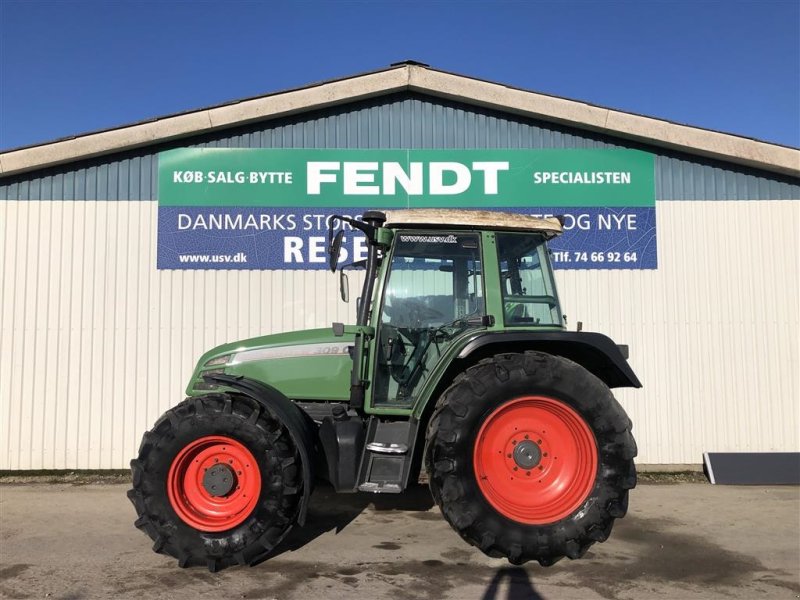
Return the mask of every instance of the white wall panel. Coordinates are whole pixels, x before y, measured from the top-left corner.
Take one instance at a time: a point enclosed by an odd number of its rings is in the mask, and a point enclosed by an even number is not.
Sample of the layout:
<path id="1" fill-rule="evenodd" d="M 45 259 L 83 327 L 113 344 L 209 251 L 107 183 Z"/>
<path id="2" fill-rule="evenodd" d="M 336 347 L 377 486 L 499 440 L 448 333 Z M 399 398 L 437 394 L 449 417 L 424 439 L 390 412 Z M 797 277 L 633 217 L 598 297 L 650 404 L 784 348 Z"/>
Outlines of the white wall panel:
<path id="1" fill-rule="evenodd" d="M 559 271 L 557 276 L 561 300 L 572 327 L 581 319 L 585 329 L 608 333 L 616 342 L 630 344 L 630 363 L 645 386 L 640 390 L 619 390 L 615 392 L 632 418 L 640 452 L 639 463 L 700 463 L 703 451 L 800 451 L 800 360 L 798 349 L 800 304 L 799 275 L 800 201 L 759 201 L 709 202 L 679 201 L 657 203 L 658 271 Z"/>
<path id="2" fill-rule="evenodd" d="M 339 301 L 338 277 L 322 271 L 156 271 L 156 202 L 0 202 L 0 437 L 0 469 L 125 468 L 136 451 L 141 435 L 165 409 L 180 401 L 193 366 L 202 352 L 220 343 L 266 333 L 330 325 L 334 321 L 352 321 L 356 306 Z M 360 277 L 352 274 L 352 290 L 360 288 Z"/>
<path id="3" fill-rule="evenodd" d="M 348 321 L 355 308 L 338 300 L 338 278 L 324 271 L 156 271 L 156 202 L 4 201 L 0 207 L 0 469 L 126 468 L 144 432 L 164 410 L 182 399 L 184 386 L 200 353 L 217 344 L 258 334 L 330 325 L 331 321 Z M 704 450 L 800 450 L 799 269 L 800 201 L 658 202 L 659 269 L 655 271 L 559 271 L 561 300 L 572 329 L 580 318 L 587 330 L 601 331 L 631 346 L 631 362 L 646 387 L 616 392 L 633 419 L 642 463 L 699 463 Z M 360 282 L 351 275 L 352 297 Z"/>

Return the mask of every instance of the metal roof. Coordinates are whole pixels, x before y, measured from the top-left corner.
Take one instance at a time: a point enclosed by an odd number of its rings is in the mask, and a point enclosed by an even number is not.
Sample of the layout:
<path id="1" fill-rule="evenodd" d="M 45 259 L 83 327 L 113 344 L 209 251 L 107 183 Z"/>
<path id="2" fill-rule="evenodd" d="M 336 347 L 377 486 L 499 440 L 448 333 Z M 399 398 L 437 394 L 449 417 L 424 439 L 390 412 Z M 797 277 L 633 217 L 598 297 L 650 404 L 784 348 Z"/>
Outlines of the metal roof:
<path id="1" fill-rule="evenodd" d="M 536 92 L 435 69 L 414 61 L 406 61 L 383 69 L 187 112 L 75 137 L 0 153 L 0 176 L 14 174 L 211 132 L 403 91 L 412 91 L 542 120 L 688 153 L 794 176 L 800 176 L 800 150 L 731 134 L 722 133 Z"/>

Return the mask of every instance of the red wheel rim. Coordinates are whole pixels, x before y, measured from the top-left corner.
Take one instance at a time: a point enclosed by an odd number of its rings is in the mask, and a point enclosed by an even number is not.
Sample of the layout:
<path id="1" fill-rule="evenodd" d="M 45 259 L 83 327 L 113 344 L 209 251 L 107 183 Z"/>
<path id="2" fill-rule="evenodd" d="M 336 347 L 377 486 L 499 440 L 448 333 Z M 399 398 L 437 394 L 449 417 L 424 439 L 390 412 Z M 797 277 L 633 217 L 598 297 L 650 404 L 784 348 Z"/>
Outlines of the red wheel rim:
<path id="1" fill-rule="evenodd" d="M 486 500 L 505 517 L 521 523 L 538 525 L 556 522 L 572 513 L 584 502 L 594 485 L 598 462 L 598 452 L 594 435 L 582 417 L 573 409 L 559 400 L 542 396 L 527 396 L 512 400 L 495 409 L 485 420 L 478 433 L 474 447 L 474 468 L 478 486 Z"/>
<path id="2" fill-rule="evenodd" d="M 222 436 L 206 436 L 193 441 L 181 450 L 170 465 L 167 481 L 167 491 L 169 500 L 177 515 L 187 524 L 200 531 L 213 532 L 225 531 L 239 525 L 250 515 L 258 500 L 261 490 L 261 478 L 258 465 L 252 453 L 241 443 L 231 438 Z M 224 467 L 223 475 L 232 475 L 233 482 L 225 481 L 230 490 L 223 495 L 214 495 L 203 485 L 209 469 Z"/>

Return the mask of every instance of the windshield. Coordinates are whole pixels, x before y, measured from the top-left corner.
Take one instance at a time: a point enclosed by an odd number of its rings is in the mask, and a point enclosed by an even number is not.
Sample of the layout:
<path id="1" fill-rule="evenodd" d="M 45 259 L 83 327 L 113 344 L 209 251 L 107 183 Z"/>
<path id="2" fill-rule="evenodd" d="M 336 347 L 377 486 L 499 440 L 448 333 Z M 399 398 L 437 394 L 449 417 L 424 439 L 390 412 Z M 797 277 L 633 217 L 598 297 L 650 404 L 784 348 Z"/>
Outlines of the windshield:
<path id="1" fill-rule="evenodd" d="M 479 235 L 471 233 L 398 232 L 385 289 L 378 338 L 376 384 L 373 399 L 375 404 L 386 403 L 407 404 L 413 400 L 414 391 L 420 387 L 439 358 L 456 336 L 468 328 L 480 326 L 485 309 L 481 268 Z"/>

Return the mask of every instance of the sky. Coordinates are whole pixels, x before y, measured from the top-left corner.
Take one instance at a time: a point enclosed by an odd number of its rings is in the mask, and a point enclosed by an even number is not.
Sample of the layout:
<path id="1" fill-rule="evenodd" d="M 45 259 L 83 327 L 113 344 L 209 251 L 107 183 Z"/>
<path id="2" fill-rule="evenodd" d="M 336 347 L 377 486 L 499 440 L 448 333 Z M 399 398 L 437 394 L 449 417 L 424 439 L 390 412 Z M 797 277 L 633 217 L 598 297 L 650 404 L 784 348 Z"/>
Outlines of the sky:
<path id="1" fill-rule="evenodd" d="M 15 148 L 381 68 L 410 58 L 435 68 L 613 108 L 796 147 L 800 146 L 800 0 L 718 1 L 477 1 L 379 2 L 330 0 L 326 2 L 186 1 L 176 2 L 0 0 L 0 149 Z"/>

